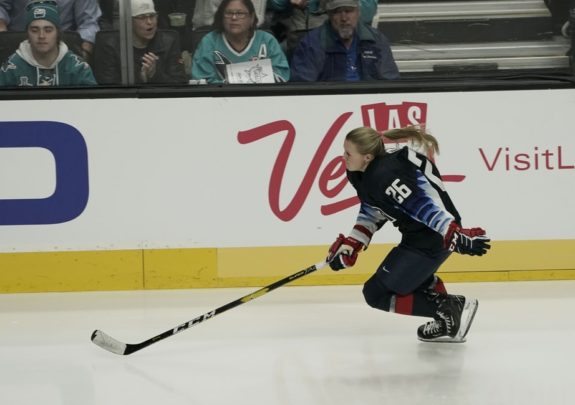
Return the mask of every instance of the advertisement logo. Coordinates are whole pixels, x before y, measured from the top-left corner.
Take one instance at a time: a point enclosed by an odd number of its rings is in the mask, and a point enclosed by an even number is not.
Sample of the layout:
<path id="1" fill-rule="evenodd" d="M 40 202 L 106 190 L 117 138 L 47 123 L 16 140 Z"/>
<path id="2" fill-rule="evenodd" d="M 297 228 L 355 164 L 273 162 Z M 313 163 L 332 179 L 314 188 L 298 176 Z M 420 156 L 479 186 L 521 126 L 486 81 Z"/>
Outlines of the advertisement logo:
<path id="1" fill-rule="evenodd" d="M 275 216 L 284 221 L 290 221 L 299 213 L 309 194 L 316 179 L 320 191 L 323 195 L 331 200 L 335 200 L 348 183 L 346 175 L 345 163 L 341 155 L 327 161 L 321 174 L 319 169 L 326 161 L 328 152 L 342 128 L 353 114 L 352 112 L 344 112 L 331 125 L 321 141 L 295 194 L 285 208 L 280 207 L 280 199 L 282 184 L 286 168 L 296 137 L 296 129 L 290 121 L 280 120 L 268 123 L 258 127 L 238 132 L 238 142 L 243 145 L 258 141 L 267 137 L 285 134 L 284 140 L 281 146 L 272 169 L 268 190 L 268 203 Z M 427 103 L 404 102 L 400 104 L 377 103 L 360 106 L 363 125 L 368 126 L 380 131 L 412 125 L 423 125 L 427 119 Z M 323 215 L 331 215 L 358 204 L 359 199 L 355 196 L 350 198 L 337 200 L 321 206 L 320 210 Z M 442 181 L 462 181 L 466 176 L 460 175 L 443 176 Z"/>
<path id="2" fill-rule="evenodd" d="M 37 121 L 39 122 L 0 122 L 0 148 L 44 148 L 52 154 L 55 164 L 55 177 L 56 183 L 54 192 L 46 198 L 6 199 L 0 199 L 0 225 L 25 225 L 56 224 L 69 221 L 79 216 L 84 210 L 88 201 L 89 191 L 88 168 L 88 157 L 86 143 L 81 133 L 70 125 L 58 122 Z M 11 175 L 18 176 L 18 173 L 5 173 Z"/>

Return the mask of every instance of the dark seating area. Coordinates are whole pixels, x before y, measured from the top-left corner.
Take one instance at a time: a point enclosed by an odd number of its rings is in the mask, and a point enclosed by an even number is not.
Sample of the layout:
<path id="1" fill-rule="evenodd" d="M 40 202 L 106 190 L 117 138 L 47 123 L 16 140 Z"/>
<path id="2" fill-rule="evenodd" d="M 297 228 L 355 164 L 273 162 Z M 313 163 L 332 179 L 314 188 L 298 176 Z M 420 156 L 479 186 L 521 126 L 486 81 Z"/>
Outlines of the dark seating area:
<path id="1" fill-rule="evenodd" d="M 567 53 L 570 47 L 570 40 L 562 36 L 554 24 L 554 18 L 543 0 L 433 1 L 385 0 L 378 7 L 377 27 L 391 40 L 394 57 L 403 76 L 407 74 L 430 72 L 491 71 L 523 70 L 528 71 L 569 71 L 569 60 Z"/>

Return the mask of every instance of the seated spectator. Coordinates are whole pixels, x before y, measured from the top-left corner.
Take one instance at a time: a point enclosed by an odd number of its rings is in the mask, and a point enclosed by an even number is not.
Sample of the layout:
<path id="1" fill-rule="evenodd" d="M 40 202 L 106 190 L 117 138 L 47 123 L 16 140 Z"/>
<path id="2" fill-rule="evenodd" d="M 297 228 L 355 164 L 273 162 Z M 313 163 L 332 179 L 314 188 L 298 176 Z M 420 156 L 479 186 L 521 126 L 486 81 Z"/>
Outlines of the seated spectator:
<path id="1" fill-rule="evenodd" d="M 309 31 L 322 25 L 327 19 L 325 7 L 326 0 L 268 0 L 267 6 L 269 10 L 275 14 L 273 24 L 277 27 L 278 23 L 286 33 L 285 47 L 288 58 L 291 58 L 293 51 L 305 34 Z M 361 22 L 371 25 L 377 10 L 378 0 L 359 0 Z"/>
<path id="2" fill-rule="evenodd" d="M 60 40 L 61 33 L 59 16 L 57 6 L 52 2 L 32 3 L 27 11 L 26 26 L 28 39 L 22 42 L 16 52 L 10 56 L 0 69 L 0 86 L 18 86 L 23 87 L 46 86 L 91 86 L 97 84 L 90 67 L 81 57 L 70 51 L 65 43 Z"/>
<path id="3" fill-rule="evenodd" d="M 215 14 L 222 0 L 196 0 L 192 19 L 192 26 L 194 30 L 201 29 L 213 26 Z M 253 0 L 252 2 L 254 6 L 255 12 L 258 19 L 257 26 L 259 27 L 264 23 L 266 7 L 266 0 Z"/>
<path id="4" fill-rule="evenodd" d="M 98 21 L 101 15 L 98 0 L 58 0 L 57 3 L 59 11 L 61 24 L 60 29 L 64 31 L 77 31 L 83 39 L 82 49 L 84 50 L 83 56 L 85 60 L 90 61 L 96 34 L 99 30 L 99 26 Z M 30 2 L 30 0 L 0 0 L 0 31 L 26 31 L 26 7 Z"/>
<path id="5" fill-rule="evenodd" d="M 204 80 L 210 83 L 271 83 L 288 81 L 290 74 L 288 62 L 277 40 L 268 32 L 257 30 L 257 18 L 252 0 L 223 0 L 215 14 L 213 31 L 203 37 L 194 54 L 192 62 L 192 79 L 199 80 Z"/>
<path id="6" fill-rule="evenodd" d="M 358 0 L 327 0 L 326 7 L 328 14 L 328 20 L 321 26 L 311 31 L 302 40 L 294 52 L 291 64 L 292 81 L 350 81 L 392 79 L 399 79 L 399 74 L 388 41 L 380 31 L 360 22 Z"/>
<path id="7" fill-rule="evenodd" d="M 157 14 L 152 0 L 132 0 L 131 4 L 132 16 L 132 30 L 134 69 L 134 76 L 137 84 L 188 84 L 188 74 L 185 72 L 178 35 L 174 31 L 158 31 Z M 96 77 L 99 84 L 121 84 L 121 67 L 119 35 L 105 37 L 106 42 L 97 44 L 98 51 L 95 60 Z"/>

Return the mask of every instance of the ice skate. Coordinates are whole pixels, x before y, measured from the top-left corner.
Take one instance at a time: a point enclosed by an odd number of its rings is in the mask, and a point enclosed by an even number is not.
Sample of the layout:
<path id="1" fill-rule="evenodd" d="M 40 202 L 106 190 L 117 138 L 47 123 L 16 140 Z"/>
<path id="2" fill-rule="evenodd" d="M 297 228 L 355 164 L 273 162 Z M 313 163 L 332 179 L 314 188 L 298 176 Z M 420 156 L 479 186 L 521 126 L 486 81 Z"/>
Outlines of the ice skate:
<path id="1" fill-rule="evenodd" d="M 435 319 L 423 325 L 418 328 L 418 338 L 423 341 L 430 342 L 444 342 L 461 343 L 466 341 L 466 337 L 478 307 L 478 299 L 466 298 L 462 296 L 449 295 L 444 298 L 440 304 L 436 314 Z"/>

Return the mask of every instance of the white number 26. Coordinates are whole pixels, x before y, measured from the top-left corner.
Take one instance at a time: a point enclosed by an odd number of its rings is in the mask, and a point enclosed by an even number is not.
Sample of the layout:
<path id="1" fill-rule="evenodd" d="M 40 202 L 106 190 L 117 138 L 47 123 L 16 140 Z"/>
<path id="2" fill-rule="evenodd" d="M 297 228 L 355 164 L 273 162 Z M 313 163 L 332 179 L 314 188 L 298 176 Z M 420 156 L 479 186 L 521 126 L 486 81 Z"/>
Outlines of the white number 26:
<path id="1" fill-rule="evenodd" d="M 412 193 L 411 189 L 406 185 L 400 183 L 400 178 L 394 180 L 392 184 L 386 189 L 385 193 L 390 196 L 400 204 Z"/>

